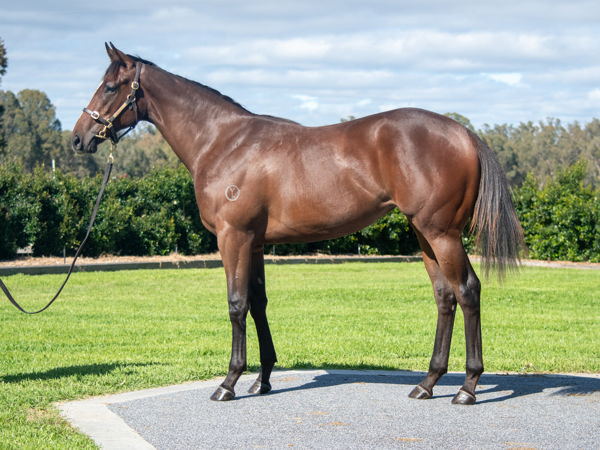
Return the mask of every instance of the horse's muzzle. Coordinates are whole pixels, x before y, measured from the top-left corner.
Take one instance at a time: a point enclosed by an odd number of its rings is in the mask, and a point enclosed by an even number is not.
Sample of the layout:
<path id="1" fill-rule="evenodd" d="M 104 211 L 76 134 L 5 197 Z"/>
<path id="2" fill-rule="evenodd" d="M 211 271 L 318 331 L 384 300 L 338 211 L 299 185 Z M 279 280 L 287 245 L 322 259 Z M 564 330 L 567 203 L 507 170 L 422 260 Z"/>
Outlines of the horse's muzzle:
<path id="1" fill-rule="evenodd" d="M 79 153 L 95 153 L 97 150 L 97 141 L 95 137 L 92 137 L 86 144 L 85 139 L 80 136 L 78 132 L 73 132 L 71 139 L 72 148 Z"/>

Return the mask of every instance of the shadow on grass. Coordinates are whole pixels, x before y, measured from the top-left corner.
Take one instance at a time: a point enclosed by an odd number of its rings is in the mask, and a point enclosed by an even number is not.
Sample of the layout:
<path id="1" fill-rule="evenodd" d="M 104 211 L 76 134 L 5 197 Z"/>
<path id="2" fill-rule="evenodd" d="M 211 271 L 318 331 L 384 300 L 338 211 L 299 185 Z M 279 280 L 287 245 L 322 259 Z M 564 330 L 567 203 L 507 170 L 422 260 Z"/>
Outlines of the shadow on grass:
<path id="1" fill-rule="evenodd" d="M 542 393 L 547 390 L 549 396 L 585 396 L 600 392 L 600 376 L 587 375 L 551 374 L 488 374 L 484 373 L 481 378 L 476 393 L 478 397 L 477 404 L 500 402 L 515 398 Z M 273 390 L 270 395 L 282 394 L 286 392 L 325 388 L 356 383 L 400 385 L 406 385 L 407 393 L 425 377 L 425 372 L 394 371 L 387 369 L 388 373 L 382 367 L 343 367 L 329 368 L 307 367 L 295 367 L 291 370 L 324 370 L 329 373 L 315 376 L 311 381 L 300 386 L 278 389 L 276 371 L 273 377 Z M 448 373 L 441 378 L 437 386 L 451 386 L 455 387 L 452 394 L 445 394 L 437 395 L 434 387 L 434 398 L 452 398 L 462 385 L 464 381 L 464 374 L 458 373 Z"/>
<path id="2" fill-rule="evenodd" d="M 104 375 L 116 370 L 121 370 L 130 368 L 154 365 L 159 363 L 109 363 L 107 364 L 98 364 L 80 365 L 54 368 L 46 371 L 35 372 L 0 376 L 0 381 L 7 383 L 18 383 L 24 381 L 43 381 L 63 378 L 75 376 L 82 376 L 93 375 L 95 376 Z"/>

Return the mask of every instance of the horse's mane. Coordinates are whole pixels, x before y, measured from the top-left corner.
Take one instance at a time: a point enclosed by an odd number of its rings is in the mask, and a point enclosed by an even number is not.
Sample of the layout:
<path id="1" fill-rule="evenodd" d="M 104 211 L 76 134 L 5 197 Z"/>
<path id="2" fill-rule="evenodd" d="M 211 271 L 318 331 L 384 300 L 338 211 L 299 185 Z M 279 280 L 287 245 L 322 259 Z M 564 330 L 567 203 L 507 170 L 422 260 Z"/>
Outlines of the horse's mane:
<path id="1" fill-rule="evenodd" d="M 187 79 L 187 78 L 174 74 L 171 74 L 174 76 L 184 80 L 194 85 L 215 95 L 229 103 L 230 103 L 244 110 L 245 111 L 250 112 L 240 104 L 234 100 L 230 97 L 223 94 L 217 90 L 208 86 L 202 84 L 196 81 Z M 116 76 L 121 65 L 119 61 L 112 61 L 107 70 L 105 75 Z M 137 56 L 127 55 L 135 61 L 144 64 L 151 66 L 158 67 L 152 62 L 141 58 Z"/>

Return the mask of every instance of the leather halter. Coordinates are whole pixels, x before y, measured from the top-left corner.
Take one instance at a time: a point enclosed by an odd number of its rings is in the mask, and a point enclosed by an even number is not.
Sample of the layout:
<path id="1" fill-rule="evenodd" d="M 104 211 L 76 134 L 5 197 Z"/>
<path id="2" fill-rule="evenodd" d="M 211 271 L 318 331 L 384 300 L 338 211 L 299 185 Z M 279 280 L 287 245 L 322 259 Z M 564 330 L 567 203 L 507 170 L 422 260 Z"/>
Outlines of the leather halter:
<path id="1" fill-rule="evenodd" d="M 84 112 L 91 116 L 92 119 L 105 127 L 101 130 L 95 136 L 103 140 L 110 140 L 114 146 L 121 138 L 134 128 L 138 120 L 138 110 L 136 100 L 137 92 L 139 88 L 139 80 L 142 67 L 143 64 L 138 62 L 136 65 L 136 70 L 134 78 L 131 84 L 131 91 L 125 101 L 113 115 L 109 118 L 101 117 L 98 111 L 93 111 L 87 108 L 83 108 Z M 133 107 L 136 114 L 136 122 L 124 132 L 118 135 L 113 126 L 114 121 L 129 107 Z"/>

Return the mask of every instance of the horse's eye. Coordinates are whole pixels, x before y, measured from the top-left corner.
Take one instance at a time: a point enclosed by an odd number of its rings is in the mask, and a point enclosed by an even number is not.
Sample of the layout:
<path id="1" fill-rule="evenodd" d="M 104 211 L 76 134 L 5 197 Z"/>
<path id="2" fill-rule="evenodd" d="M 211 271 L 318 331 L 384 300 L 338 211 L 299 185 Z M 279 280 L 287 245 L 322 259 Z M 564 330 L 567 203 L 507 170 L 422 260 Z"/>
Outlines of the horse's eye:
<path id="1" fill-rule="evenodd" d="M 107 83 L 105 87 L 105 92 L 108 93 L 113 93 L 117 91 L 117 86 L 111 83 Z"/>

